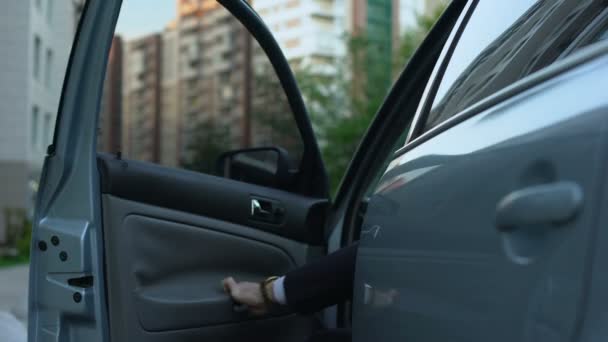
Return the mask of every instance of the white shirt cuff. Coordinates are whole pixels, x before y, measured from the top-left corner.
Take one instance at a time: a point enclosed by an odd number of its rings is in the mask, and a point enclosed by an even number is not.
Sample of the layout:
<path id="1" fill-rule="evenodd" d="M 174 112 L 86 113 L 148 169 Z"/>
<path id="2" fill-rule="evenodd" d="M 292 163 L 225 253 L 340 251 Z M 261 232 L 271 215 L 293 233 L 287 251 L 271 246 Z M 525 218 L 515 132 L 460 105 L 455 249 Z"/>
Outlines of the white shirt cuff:
<path id="1" fill-rule="evenodd" d="M 278 304 L 285 305 L 287 304 L 287 301 L 285 293 L 284 282 L 284 276 L 282 276 L 274 281 L 273 284 L 273 292 L 274 298 Z"/>

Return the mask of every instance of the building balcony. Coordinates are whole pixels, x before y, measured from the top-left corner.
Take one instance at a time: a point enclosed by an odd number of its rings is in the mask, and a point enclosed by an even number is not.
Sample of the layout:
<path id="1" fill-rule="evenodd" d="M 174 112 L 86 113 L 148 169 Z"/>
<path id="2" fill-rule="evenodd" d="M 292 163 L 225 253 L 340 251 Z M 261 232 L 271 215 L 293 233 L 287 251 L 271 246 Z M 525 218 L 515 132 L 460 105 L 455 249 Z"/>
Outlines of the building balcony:
<path id="1" fill-rule="evenodd" d="M 333 0 L 313 0 L 312 3 L 312 15 L 315 16 L 319 16 L 332 18 L 335 17 L 335 13 L 334 2 Z"/>

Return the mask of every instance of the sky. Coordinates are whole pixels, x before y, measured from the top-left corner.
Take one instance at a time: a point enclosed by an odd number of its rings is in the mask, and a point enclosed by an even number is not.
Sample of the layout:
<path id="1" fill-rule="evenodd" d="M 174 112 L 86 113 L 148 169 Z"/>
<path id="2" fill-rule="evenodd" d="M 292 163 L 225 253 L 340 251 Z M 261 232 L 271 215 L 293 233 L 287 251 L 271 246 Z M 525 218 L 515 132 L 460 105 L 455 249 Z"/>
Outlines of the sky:
<path id="1" fill-rule="evenodd" d="M 159 32 L 163 30 L 166 24 L 176 17 L 176 7 L 175 0 L 123 0 L 123 4 L 117 25 L 116 32 L 124 38 L 129 39 L 142 36 L 154 32 Z"/>
<path id="2" fill-rule="evenodd" d="M 176 17 L 176 0 L 123 0 L 123 4 L 116 31 L 122 36 L 127 39 L 138 37 L 154 32 L 158 32 L 162 31 L 167 23 Z M 402 0 L 400 3 L 400 22 L 402 29 L 414 23 L 414 13 L 421 12 L 424 6 L 424 1 L 420 0 Z"/>

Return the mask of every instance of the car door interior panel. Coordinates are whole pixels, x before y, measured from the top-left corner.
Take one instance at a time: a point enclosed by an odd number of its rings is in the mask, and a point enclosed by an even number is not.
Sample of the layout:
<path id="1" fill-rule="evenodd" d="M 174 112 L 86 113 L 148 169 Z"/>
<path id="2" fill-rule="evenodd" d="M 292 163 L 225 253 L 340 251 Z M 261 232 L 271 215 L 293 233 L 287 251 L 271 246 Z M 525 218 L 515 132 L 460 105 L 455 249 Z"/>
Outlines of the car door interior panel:
<path id="1" fill-rule="evenodd" d="M 242 33 L 248 49 L 268 58 L 267 73 L 278 92 L 269 100 L 277 110 L 267 114 L 285 115 L 286 126 L 293 128 L 281 142 L 264 140 L 261 146 L 250 146 L 250 142 L 229 143 L 228 150 L 254 147 L 289 148 L 292 163 L 285 164 L 278 160 L 276 170 L 263 173 L 289 177 L 272 179 L 277 187 L 184 170 L 185 161 L 176 155 L 167 164 L 173 168 L 121 158 L 121 154 L 98 155 L 100 132 L 104 132 L 103 99 L 113 43 L 120 33 L 119 23 L 132 21 L 121 10 L 126 0 L 89 0 L 79 5 L 81 17 L 67 69 L 58 110 L 55 134 L 44 163 L 33 221 L 33 240 L 35 244 L 58 239 L 48 251 L 34 250 L 31 261 L 28 327 L 31 341 L 240 341 L 244 340 L 299 341 L 321 327 L 317 316 L 296 315 L 286 310 L 259 317 L 250 315 L 234 304 L 221 285 L 222 278 L 232 276 L 239 280 L 259 281 L 268 276 L 282 274 L 324 254 L 324 226 L 329 208 L 328 177 L 304 102 L 289 64 L 269 29 L 246 0 L 219 1 L 228 11 L 221 14 L 222 24 L 238 24 L 238 37 Z M 207 110 L 198 107 L 186 115 L 199 117 L 184 126 L 189 139 L 196 123 L 209 116 Z M 129 158 L 157 162 L 162 158 L 143 156 L 123 146 L 110 152 L 123 151 Z M 245 89 L 254 88 L 252 75 L 247 70 L 248 78 L 229 77 Z M 210 93 L 207 88 L 197 88 L 197 100 Z M 236 44 L 235 32 L 227 32 L 231 41 Z M 218 163 L 215 155 L 204 162 Z M 133 46 L 125 44 L 125 57 Z M 148 125 L 150 121 L 142 120 L 136 124 Z M 180 151 L 188 145 L 184 138 Z M 137 76 L 139 82 L 150 78 Z M 196 49 L 202 47 L 194 39 Z"/>
<path id="2" fill-rule="evenodd" d="M 137 315 L 143 328 L 148 331 L 172 330 L 240 321 L 243 317 L 233 310 L 231 303 L 219 285 L 224 277 L 228 274 L 238 279 L 262 280 L 267 274 L 283 274 L 295 265 L 289 255 L 273 245 L 228 234 L 217 232 L 206 227 L 198 227 L 135 215 L 124 216 L 123 225 L 123 238 L 128 245 L 126 258 L 132 261 L 130 272 L 134 280 Z M 170 245 L 166 242 L 168 238 L 172 238 Z M 183 252 L 176 252 L 176 247 Z M 205 315 L 206 312 L 214 315 Z"/>
<path id="3" fill-rule="evenodd" d="M 122 199 L 109 195 L 103 195 L 105 239 L 106 249 L 113 252 L 106 255 L 106 270 L 108 278 L 109 304 L 111 330 L 114 340 L 147 341 L 151 338 L 162 341 L 180 338 L 185 330 L 198 330 L 200 339 L 208 329 L 223 326 L 227 329 L 232 329 L 234 324 L 241 325 L 252 318 L 246 314 L 235 312 L 228 296 L 222 292 L 221 280 L 229 275 L 241 280 L 260 280 L 269 274 L 283 274 L 289 269 L 305 262 L 310 251 L 307 245 L 263 232 L 232 224 Z M 317 324 L 314 318 L 281 313 L 288 317 L 268 319 L 284 320 L 283 326 L 291 326 L 285 330 L 298 334 L 304 329 L 308 331 Z M 266 319 L 262 319 L 260 324 L 250 323 L 250 329 L 264 329 Z M 232 334 L 235 338 L 244 336 Z"/>
<path id="4" fill-rule="evenodd" d="M 179 170 L 151 163 L 120 159 L 113 155 L 99 153 L 98 165 L 101 175 L 101 192 L 140 202 L 222 220 L 258 229 L 310 244 L 321 244 L 323 239 L 323 226 L 329 201 L 325 199 L 312 198 L 288 192 L 201 173 Z M 276 219 L 271 221 L 257 217 L 254 212 L 256 203 L 270 203 Z"/>
<path id="5" fill-rule="evenodd" d="M 306 236 L 315 234 L 309 215 L 323 202 L 264 188 L 264 198 L 271 198 L 285 207 L 285 221 L 275 226 L 249 218 L 251 194 L 257 192 L 257 186 L 242 183 L 232 189 L 228 186 L 222 186 L 221 194 L 213 190 L 214 181 L 217 177 L 174 170 L 168 176 L 163 167 L 145 163 L 120 160 L 108 155 L 99 157 L 101 179 L 105 250 L 110 252 L 106 253 L 106 271 L 108 282 L 110 329 L 113 340 L 146 341 L 188 340 L 188 336 L 201 340 L 206 336 L 216 341 L 222 334 L 221 329 L 229 331 L 223 340 L 241 340 L 253 332 L 267 340 L 293 340 L 314 330 L 319 323 L 316 317 L 295 315 L 285 310 L 260 318 L 238 311 L 222 289 L 221 280 L 229 275 L 238 280 L 259 281 L 270 275 L 281 275 L 320 253 L 320 248 L 312 246 Z M 206 207 L 225 206 L 224 213 L 218 209 L 209 215 L 197 210 L 197 206 Z M 119 191 L 126 183 L 131 184 L 128 191 Z M 217 178 L 220 182 L 239 182 Z M 275 331 L 280 324 L 282 333 Z"/>

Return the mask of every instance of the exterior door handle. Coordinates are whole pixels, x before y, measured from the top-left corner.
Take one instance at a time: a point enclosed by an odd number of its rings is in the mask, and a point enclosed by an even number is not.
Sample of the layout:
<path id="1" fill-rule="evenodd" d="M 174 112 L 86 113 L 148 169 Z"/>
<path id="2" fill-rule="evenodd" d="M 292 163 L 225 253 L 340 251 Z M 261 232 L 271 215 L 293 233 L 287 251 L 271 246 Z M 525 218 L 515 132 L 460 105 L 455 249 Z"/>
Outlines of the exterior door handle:
<path id="1" fill-rule="evenodd" d="M 577 183 L 568 181 L 534 186 L 512 192 L 503 198 L 499 203 L 497 207 L 496 225 L 499 230 L 504 231 L 510 231 L 525 227 L 550 224 L 555 225 L 560 225 L 566 223 L 575 217 L 582 207 L 584 194 L 581 188 Z"/>

